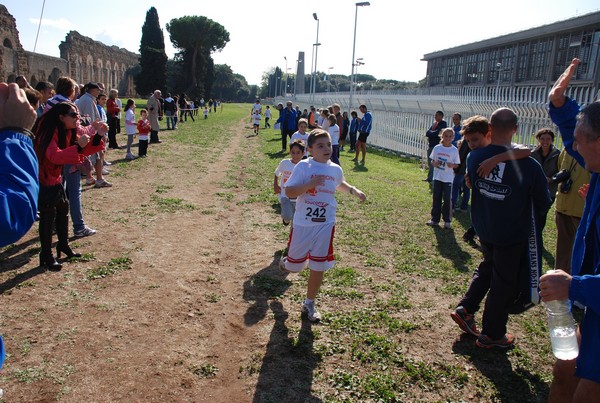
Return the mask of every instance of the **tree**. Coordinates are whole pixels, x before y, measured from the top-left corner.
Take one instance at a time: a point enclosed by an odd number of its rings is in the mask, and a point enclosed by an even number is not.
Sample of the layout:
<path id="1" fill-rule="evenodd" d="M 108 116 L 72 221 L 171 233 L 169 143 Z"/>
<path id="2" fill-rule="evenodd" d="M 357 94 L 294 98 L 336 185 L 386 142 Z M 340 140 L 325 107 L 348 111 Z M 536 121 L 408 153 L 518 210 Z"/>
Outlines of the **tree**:
<path id="1" fill-rule="evenodd" d="M 204 16 L 184 16 L 184 17 L 172 19 L 167 25 L 167 31 L 169 32 L 171 41 L 176 48 L 180 50 L 179 54 L 184 65 L 184 75 L 187 80 L 191 81 L 193 87 L 196 92 L 201 92 L 206 91 L 206 96 L 210 96 L 210 90 L 213 81 L 214 65 L 211 55 L 212 52 L 222 50 L 229 41 L 229 32 L 220 24 Z"/>
<path id="2" fill-rule="evenodd" d="M 151 93 L 157 89 L 165 90 L 167 77 L 167 57 L 165 51 L 164 38 L 162 30 L 160 26 L 157 10 L 152 6 L 147 13 L 145 22 L 142 28 L 142 34 L 140 48 L 140 55 L 139 59 L 141 70 L 139 74 L 134 78 L 137 93 L 144 95 Z"/>

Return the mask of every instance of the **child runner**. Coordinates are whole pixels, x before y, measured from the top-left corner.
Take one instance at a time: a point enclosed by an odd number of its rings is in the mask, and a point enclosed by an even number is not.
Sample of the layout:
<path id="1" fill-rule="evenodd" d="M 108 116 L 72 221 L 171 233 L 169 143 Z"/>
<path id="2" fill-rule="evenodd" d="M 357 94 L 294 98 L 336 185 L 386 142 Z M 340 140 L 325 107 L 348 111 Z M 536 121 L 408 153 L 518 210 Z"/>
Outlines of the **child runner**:
<path id="1" fill-rule="evenodd" d="M 149 134 L 151 127 L 149 120 L 147 118 L 147 112 L 144 108 L 140 112 L 140 118 L 138 121 L 137 127 L 139 135 L 139 140 L 138 153 L 141 158 L 146 158 L 147 154 L 148 142 L 149 138 Z"/>
<path id="2" fill-rule="evenodd" d="M 365 194 L 345 181 L 342 168 L 329 160 L 332 152 L 331 140 L 329 135 L 326 131 L 315 129 L 309 135 L 307 144 L 311 157 L 301 161 L 297 164 L 285 186 L 286 197 L 297 198 L 296 207 L 288 244 L 288 255 L 279 262 L 281 271 L 298 272 L 310 265 L 310 273 L 308 281 L 307 295 L 302 307 L 302 312 L 306 313 L 310 321 L 318 321 L 321 317 L 315 306 L 315 300 L 323 279 L 324 272 L 332 268 L 335 264 L 333 246 L 333 239 L 335 224 L 336 206 L 335 191 L 338 189 L 356 196 L 363 202 L 367 199 Z"/>
<path id="3" fill-rule="evenodd" d="M 441 214 L 445 222 L 444 228 L 451 228 L 452 209 L 451 200 L 452 184 L 454 180 L 454 173 L 453 168 L 457 167 L 460 163 L 458 149 L 452 143 L 454 136 L 454 131 L 450 128 L 445 128 L 441 133 L 442 143 L 435 146 L 430 156 L 434 168 L 433 179 L 433 199 L 431 213 L 431 218 L 426 224 L 430 226 L 438 226 Z"/>
<path id="4" fill-rule="evenodd" d="M 295 166 L 303 157 L 305 150 L 305 143 L 301 140 L 293 140 L 290 144 L 290 159 L 283 159 L 279 164 L 275 171 L 274 180 L 274 192 L 279 195 L 279 199 L 281 208 L 281 214 L 284 225 L 288 225 L 294 216 L 296 200 L 288 198 L 283 188 L 290 176 Z"/>
<path id="5" fill-rule="evenodd" d="M 259 111 L 257 110 L 255 110 L 252 116 L 253 122 L 253 130 L 256 135 L 258 135 L 259 130 L 260 126 L 260 122 L 262 118 L 262 117 Z"/>
<path id="6" fill-rule="evenodd" d="M 204 112 L 204 118 L 207 119 L 208 117 L 209 111 L 207 107 L 205 106 L 204 110 L 203 114 Z"/>
<path id="7" fill-rule="evenodd" d="M 305 146 L 307 144 L 308 136 L 309 135 L 306 131 L 308 127 L 308 120 L 304 118 L 301 118 L 298 122 L 298 129 L 292 136 L 290 141 L 292 142 L 295 140 L 301 140 Z M 309 151 L 305 150 L 304 155 L 304 157 L 308 157 L 308 152 Z"/>
<path id="8" fill-rule="evenodd" d="M 135 104 L 133 99 L 128 99 L 125 108 L 125 122 L 127 138 L 127 147 L 126 160 L 132 160 L 136 158 L 131 152 L 131 146 L 133 143 L 136 131 L 135 112 Z"/>
<path id="9" fill-rule="evenodd" d="M 269 121 L 271 117 L 271 111 L 270 106 L 267 105 L 266 107 L 265 116 L 265 124 L 264 128 L 266 129 L 267 127 L 270 128 L 271 128 Z"/>
<path id="10" fill-rule="evenodd" d="M 327 130 L 330 135 L 332 142 L 332 150 L 331 161 L 339 165 L 340 164 L 339 159 L 340 147 L 339 143 L 340 137 L 340 128 L 337 123 L 337 117 L 333 114 L 329 114 L 328 118 L 330 125 Z"/>

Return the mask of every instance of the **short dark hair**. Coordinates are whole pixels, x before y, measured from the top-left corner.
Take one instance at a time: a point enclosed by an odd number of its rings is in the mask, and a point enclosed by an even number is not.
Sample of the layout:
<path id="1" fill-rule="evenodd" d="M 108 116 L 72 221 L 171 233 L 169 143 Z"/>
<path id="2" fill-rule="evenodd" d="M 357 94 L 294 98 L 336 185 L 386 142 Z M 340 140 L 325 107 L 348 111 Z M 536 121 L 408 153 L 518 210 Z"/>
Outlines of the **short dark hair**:
<path id="1" fill-rule="evenodd" d="M 460 132 L 463 135 L 478 133 L 485 135 L 489 132 L 489 123 L 488 119 L 480 115 L 476 115 L 471 117 L 470 117 L 463 121 L 463 126 Z"/>
<path id="2" fill-rule="evenodd" d="M 462 115 L 460 113 L 456 112 L 453 114 L 453 118 L 454 116 L 458 116 L 459 120 L 462 119 Z"/>
<path id="3" fill-rule="evenodd" d="M 536 132 L 536 133 L 535 137 L 538 141 L 542 135 L 546 134 L 550 135 L 553 141 L 554 141 L 555 137 L 555 135 L 553 131 L 549 128 L 542 128 Z"/>
<path id="4" fill-rule="evenodd" d="M 305 150 L 305 144 L 303 140 L 299 139 L 295 139 L 295 140 L 291 142 L 290 147 L 289 145 L 290 150 L 294 147 L 298 147 L 303 153 Z"/>
<path id="5" fill-rule="evenodd" d="M 329 133 L 326 131 L 322 129 L 313 129 L 309 134 L 307 141 L 307 145 L 308 147 L 312 147 L 316 141 L 320 138 L 326 137 L 329 138 Z"/>
<path id="6" fill-rule="evenodd" d="M 600 101 L 596 101 L 587 105 L 583 108 L 581 110 L 577 117 L 578 125 L 583 125 L 587 127 L 593 136 L 589 136 L 588 140 L 593 141 L 600 137 Z"/>
<path id="7" fill-rule="evenodd" d="M 44 81 L 40 81 L 36 84 L 35 89 L 36 90 L 41 92 L 49 89 L 53 89 L 54 87 L 51 83 Z"/>
<path id="8" fill-rule="evenodd" d="M 438 112 L 437 110 L 435 114 L 437 114 L 435 115 L 439 114 L 443 117 L 444 117 L 444 113 L 442 111 L 438 110 Z"/>

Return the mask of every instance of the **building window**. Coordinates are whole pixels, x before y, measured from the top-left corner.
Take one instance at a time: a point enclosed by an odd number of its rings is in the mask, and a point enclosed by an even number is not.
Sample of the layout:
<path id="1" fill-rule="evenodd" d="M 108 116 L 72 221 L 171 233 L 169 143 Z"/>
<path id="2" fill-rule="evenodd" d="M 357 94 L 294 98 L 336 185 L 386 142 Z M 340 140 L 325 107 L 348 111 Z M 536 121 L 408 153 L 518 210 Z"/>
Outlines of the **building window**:
<path id="1" fill-rule="evenodd" d="M 3 42 L 3 46 L 7 48 L 13 49 L 13 46 L 11 42 L 8 38 L 5 38 Z"/>

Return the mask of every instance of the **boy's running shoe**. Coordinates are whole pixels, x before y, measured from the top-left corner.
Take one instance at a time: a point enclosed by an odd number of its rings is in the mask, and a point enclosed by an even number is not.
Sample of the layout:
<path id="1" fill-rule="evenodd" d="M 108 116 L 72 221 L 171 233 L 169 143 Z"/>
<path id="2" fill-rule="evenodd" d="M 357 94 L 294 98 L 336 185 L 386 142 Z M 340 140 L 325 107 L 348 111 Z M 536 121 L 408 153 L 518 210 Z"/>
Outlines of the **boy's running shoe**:
<path id="1" fill-rule="evenodd" d="M 439 224 L 439 222 L 436 222 L 432 220 L 430 220 L 426 222 L 426 225 L 431 226 L 438 226 Z"/>
<path id="2" fill-rule="evenodd" d="M 476 337 L 479 337 L 480 333 L 476 325 L 473 314 L 469 314 L 463 306 L 459 306 L 450 314 L 452 319 L 457 323 L 461 330 Z"/>
<path id="3" fill-rule="evenodd" d="M 279 262 L 279 268 L 282 273 L 289 273 L 285 265 L 285 263 L 287 260 L 287 258 L 286 257 L 282 257 Z"/>
<path id="4" fill-rule="evenodd" d="M 508 349 L 513 347 L 515 339 L 513 335 L 507 332 L 502 338 L 497 340 L 493 340 L 486 335 L 480 334 L 476 342 L 476 344 L 478 347 L 490 349 L 494 348 L 499 349 Z"/>
<path id="5" fill-rule="evenodd" d="M 320 320 L 321 319 L 321 315 L 320 314 L 316 308 L 314 301 L 308 303 L 304 302 L 302 306 L 302 313 L 306 313 L 308 318 L 311 322 L 315 322 Z"/>
<path id="6" fill-rule="evenodd" d="M 86 226 L 84 226 L 84 228 L 80 230 L 74 231 L 74 236 L 77 237 L 83 237 L 90 236 L 96 234 L 97 231 L 96 230 Z"/>

